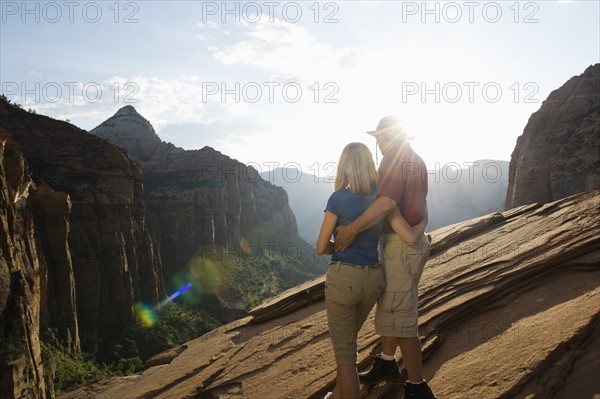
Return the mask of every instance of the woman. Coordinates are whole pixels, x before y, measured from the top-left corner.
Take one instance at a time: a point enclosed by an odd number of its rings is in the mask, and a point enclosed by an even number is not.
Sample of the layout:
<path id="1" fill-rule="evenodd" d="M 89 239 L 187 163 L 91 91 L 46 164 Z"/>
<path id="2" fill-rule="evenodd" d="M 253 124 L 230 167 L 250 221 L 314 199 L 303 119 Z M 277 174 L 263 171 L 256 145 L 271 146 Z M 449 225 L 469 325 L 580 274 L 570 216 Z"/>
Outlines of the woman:
<path id="1" fill-rule="evenodd" d="M 333 254 L 326 278 L 326 300 L 328 323 L 337 365 L 337 382 L 334 391 L 325 397 L 342 398 L 359 398 L 359 381 L 356 367 L 357 353 L 357 336 L 359 331 L 385 285 L 383 272 L 378 261 L 377 249 L 381 224 L 376 225 L 360 233 L 349 247 L 342 252 L 333 252 L 333 243 L 330 239 L 337 226 L 349 224 L 370 206 L 375 199 L 377 189 L 378 175 L 370 151 L 367 146 L 361 143 L 350 143 L 344 149 L 340 157 L 333 193 L 328 200 L 317 243 L 318 254 Z M 396 208 L 387 218 L 396 234 L 408 243 L 414 243 L 423 235 L 427 222 L 427 218 L 414 227 L 409 226 Z"/>

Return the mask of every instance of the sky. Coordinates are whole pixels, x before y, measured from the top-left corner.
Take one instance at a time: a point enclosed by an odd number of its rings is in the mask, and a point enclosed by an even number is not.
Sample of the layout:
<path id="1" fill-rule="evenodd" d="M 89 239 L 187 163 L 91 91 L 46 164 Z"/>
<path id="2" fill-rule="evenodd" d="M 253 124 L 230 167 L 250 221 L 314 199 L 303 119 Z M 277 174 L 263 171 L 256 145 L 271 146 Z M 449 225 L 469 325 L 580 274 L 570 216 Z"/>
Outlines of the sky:
<path id="1" fill-rule="evenodd" d="M 0 0 L 0 90 L 10 100 L 57 119 L 65 119 L 89 131 L 126 105 L 132 105 L 153 125 L 162 140 L 190 150 L 208 145 L 263 172 L 276 167 L 295 167 L 324 178 L 331 174 L 345 144 L 362 141 L 375 151 L 375 141 L 364 132 L 374 129 L 382 116 L 399 115 L 413 137 L 412 145 L 431 169 L 455 165 L 461 168 L 478 159 L 510 160 L 511 153 L 531 114 L 538 110 L 550 93 L 591 65 L 600 62 L 600 1 L 250 1 L 83 1 L 29 2 Z"/>

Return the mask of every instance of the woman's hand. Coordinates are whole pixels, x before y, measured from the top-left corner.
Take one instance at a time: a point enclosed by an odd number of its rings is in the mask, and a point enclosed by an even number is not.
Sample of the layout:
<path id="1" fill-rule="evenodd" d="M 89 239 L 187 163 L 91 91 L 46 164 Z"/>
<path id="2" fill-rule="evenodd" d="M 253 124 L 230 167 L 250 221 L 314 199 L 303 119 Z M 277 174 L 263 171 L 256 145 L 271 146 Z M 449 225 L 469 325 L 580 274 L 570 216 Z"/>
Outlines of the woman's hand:
<path id="1" fill-rule="evenodd" d="M 330 240 L 322 254 L 325 255 L 331 255 L 334 253 L 335 249 L 334 242 Z"/>
<path id="2" fill-rule="evenodd" d="M 317 240 L 317 254 L 319 255 L 332 254 L 333 252 L 331 249 L 334 245 L 331 239 L 333 233 L 337 222 L 337 216 L 329 211 L 326 211 L 324 215 L 323 221 L 321 227 Z"/>

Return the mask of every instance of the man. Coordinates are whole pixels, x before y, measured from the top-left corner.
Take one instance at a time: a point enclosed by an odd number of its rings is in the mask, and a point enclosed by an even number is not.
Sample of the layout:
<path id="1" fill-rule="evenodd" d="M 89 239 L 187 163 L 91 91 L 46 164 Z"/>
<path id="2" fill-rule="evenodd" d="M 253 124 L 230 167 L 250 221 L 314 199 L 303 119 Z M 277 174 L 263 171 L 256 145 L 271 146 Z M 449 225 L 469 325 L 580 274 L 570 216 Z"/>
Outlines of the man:
<path id="1" fill-rule="evenodd" d="M 400 372 L 395 357 L 396 346 L 400 346 L 403 360 L 408 376 L 404 392 L 404 399 L 436 399 L 423 377 L 421 345 L 418 333 L 418 284 L 429 253 L 429 242 L 424 234 L 414 246 L 410 246 L 394 233 L 386 221 L 380 237 L 379 250 L 386 281 L 386 288 L 379 298 L 375 319 L 375 328 L 377 333 L 382 336 L 382 353 L 374 357 L 373 367 L 366 373 L 360 374 L 360 381 L 365 384 L 372 385 L 387 379 L 399 376 Z M 375 131 L 367 132 L 375 137 L 383 156 L 379 169 L 380 181 L 376 200 L 365 212 L 349 225 L 339 226 L 336 230 L 335 251 L 343 251 L 352 242 L 357 234 L 385 218 L 396 206 L 409 225 L 414 226 L 427 216 L 426 197 L 428 188 L 426 167 L 423 161 L 410 147 L 405 129 L 397 117 L 389 116 L 381 119 Z"/>

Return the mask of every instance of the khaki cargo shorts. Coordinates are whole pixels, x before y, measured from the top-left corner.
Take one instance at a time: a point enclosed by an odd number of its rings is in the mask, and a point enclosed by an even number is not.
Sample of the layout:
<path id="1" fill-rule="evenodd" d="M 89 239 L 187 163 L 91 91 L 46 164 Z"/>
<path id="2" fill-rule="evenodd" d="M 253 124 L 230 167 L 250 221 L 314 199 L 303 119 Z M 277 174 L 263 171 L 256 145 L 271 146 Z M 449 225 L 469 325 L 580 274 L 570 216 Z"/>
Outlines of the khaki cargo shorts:
<path id="1" fill-rule="evenodd" d="M 382 268 L 379 264 L 373 267 L 356 266 L 341 262 L 331 262 L 326 277 L 325 295 L 329 332 L 332 342 L 337 365 L 355 365 L 357 360 L 357 337 L 359 331 L 383 290 L 385 284 Z"/>
<path id="2" fill-rule="evenodd" d="M 375 331 L 382 336 L 409 338 L 418 337 L 418 285 L 426 262 L 429 256 L 430 246 L 427 236 L 423 235 L 419 241 L 413 246 L 409 246 L 396 234 L 381 235 L 379 249 L 379 255 L 384 271 L 386 286 L 378 301 L 375 317 Z"/>

